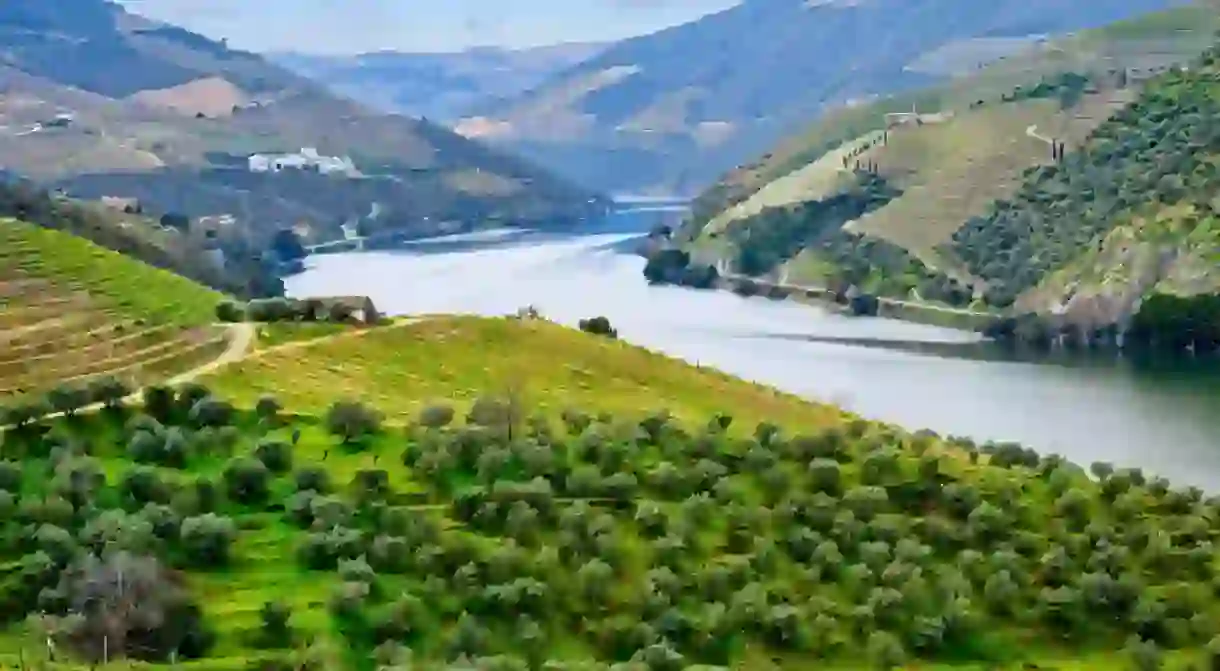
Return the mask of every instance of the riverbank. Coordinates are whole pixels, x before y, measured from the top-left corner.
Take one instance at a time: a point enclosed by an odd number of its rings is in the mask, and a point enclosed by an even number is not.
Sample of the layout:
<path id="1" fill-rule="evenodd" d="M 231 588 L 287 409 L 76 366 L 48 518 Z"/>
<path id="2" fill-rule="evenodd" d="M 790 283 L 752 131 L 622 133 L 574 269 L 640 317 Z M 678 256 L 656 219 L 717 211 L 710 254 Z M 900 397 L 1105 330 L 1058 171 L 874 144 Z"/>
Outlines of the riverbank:
<path id="1" fill-rule="evenodd" d="M 607 316 L 622 340 L 807 398 L 842 406 L 864 417 L 979 441 L 1019 441 L 1044 454 L 1059 453 L 1078 463 L 1105 461 L 1142 468 L 1184 483 L 1220 492 L 1220 451 L 1214 450 L 1214 437 L 1220 433 L 1220 371 L 1196 367 L 1137 366 L 1125 358 L 1032 353 L 1017 357 L 971 332 L 885 318 L 846 317 L 824 303 L 807 305 L 795 300 L 744 300 L 728 291 L 694 291 L 640 281 L 644 260 L 633 252 L 635 242 L 655 224 L 654 217 L 624 214 L 598 234 L 539 236 L 468 236 L 443 242 L 410 243 L 392 251 L 323 255 L 307 259 L 306 272 L 286 279 L 289 295 L 367 295 L 388 315 L 453 313 L 498 316 L 532 303 L 546 318 L 575 327 L 582 318 Z M 935 347 L 896 346 L 891 343 L 935 343 Z"/>

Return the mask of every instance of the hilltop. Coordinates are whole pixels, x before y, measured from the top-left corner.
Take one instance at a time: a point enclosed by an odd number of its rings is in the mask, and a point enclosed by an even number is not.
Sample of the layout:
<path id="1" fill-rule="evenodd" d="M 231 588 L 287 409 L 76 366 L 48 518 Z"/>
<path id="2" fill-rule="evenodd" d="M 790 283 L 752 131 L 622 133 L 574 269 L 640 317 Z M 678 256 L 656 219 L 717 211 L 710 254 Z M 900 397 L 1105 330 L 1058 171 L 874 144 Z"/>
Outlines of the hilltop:
<path id="1" fill-rule="evenodd" d="M 1046 36 L 1097 26 L 1180 3 L 1175 0 L 1104 0 L 1076 4 L 1047 0 L 1004 0 L 982 3 L 959 0 L 869 0 L 862 2 L 805 2 L 801 0 L 747 0 L 736 6 L 683 25 L 616 43 L 599 54 L 561 72 L 521 95 L 484 105 L 456 127 L 460 132 L 511 148 L 586 185 L 613 192 L 689 192 L 715 180 L 724 171 L 749 159 L 826 111 L 842 104 L 935 85 Z M 591 154 L 603 157 L 594 163 L 584 158 Z"/>
<path id="2" fill-rule="evenodd" d="M 424 316 L 409 321 L 268 350 L 179 389 L 157 387 L 100 411 L 51 419 L 26 418 L 3 434 L 0 501 L 12 510 L 0 524 L 17 541 L 3 548 L 1 660 L 38 664 L 55 644 L 56 663 L 144 660 L 153 668 L 185 663 L 217 668 L 482 668 L 631 669 L 734 668 L 766 670 L 888 668 L 917 663 L 923 668 L 1112 668 L 1215 663 L 1220 656 L 1210 524 L 1220 510 L 1199 491 L 1100 463 L 1084 469 L 1013 445 L 985 445 L 903 432 L 595 335 L 535 320 Z M 89 594 L 107 599 L 117 588 L 140 598 L 95 610 L 82 605 Z"/>
<path id="3" fill-rule="evenodd" d="M 516 49 L 483 47 L 448 53 L 420 53 L 384 51 L 348 56 L 319 55 L 304 53 L 268 54 L 271 60 L 353 99 L 383 110 L 394 111 L 447 123 L 456 121 L 473 108 L 497 99 L 512 97 L 533 88 L 555 73 L 589 58 L 608 46 L 600 43 L 563 43 L 539 47 Z"/>
<path id="4" fill-rule="evenodd" d="M 468 225 L 491 215 L 520 220 L 581 216 L 594 196 L 520 160 L 469 141 L 429 122 L 372 111 L 260 57 L 171 25 L 146 20 L 104 0 L 74 0 L 72 12 L 49 11 L 45 2 L 14 0 L 0 7 L 0 34 L 7 48 L 0 66 L 0 144 L 5 169 L 84 198 L 107 196 L 138 198 L 152 214 L 174 213 L 197 217 L 232 214 L 263 241 L 280 227 L 311 221 L 311 234 L 320 241 L 340 237 L 339 223 L 366 216 L 377 202 L 382 214 L 367 224 L 373 228 L 427 227 L 424 221 L 462 220 Z M 290 154 L 314 147 L 321 156 L 350 157 L 356 170 L 344 175 L 251 173 L 246 158 L 253 153 Z M 471 181 L 466 175 L 478 172 L 484 179 Z"/>
<path id="5" fill-rule="evenodd" d="M 996 249 L 979 250 L 977 242 L 998 233 L 997 212 L 1039 207 L 1046 178 L 1090 152 L 1117 119 L 1145 114 L 1146 98 L 1171 66 L 1190 62 L 1213 41 L 1220 20 L 1215 3 L 1205 2 L 1146 16 L 1028 48 L 947 84 L 839 111 L 757 161 L 732 172 L 699 197 L 676 239 L 703 261 L 727 260 L 730 267 L 745 273 L 778 275 L 793 283 L 823 286 L 846 282 L 876 293 L 966 304 L 973 293 L 995 307 L 1007 307 L 1015 296 L 1038 282 L 1038 276 L 1024 273 L 1016 286 L 995 272 Z M 1017 265 L 1066 262 L 1072 253 L 1065 248 L 1048 255 L 1029 252 L 1008 257 Z M 856 197 L 853 208 L 834 210 L 831 205 L 854 194 L 875 194 L 871 205 Z M 1049 212 L 1030 216 L 1054 222 Z"/>

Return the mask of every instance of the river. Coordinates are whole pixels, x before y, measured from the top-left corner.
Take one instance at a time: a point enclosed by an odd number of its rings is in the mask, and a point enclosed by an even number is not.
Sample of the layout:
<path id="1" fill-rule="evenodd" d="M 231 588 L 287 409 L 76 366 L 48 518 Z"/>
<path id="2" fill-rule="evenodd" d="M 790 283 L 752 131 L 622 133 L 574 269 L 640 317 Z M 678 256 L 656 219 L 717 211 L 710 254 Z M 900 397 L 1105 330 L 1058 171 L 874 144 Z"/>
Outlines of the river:
<path id="1" fill-rule="evenodd" d="M 644 207 L 619 214 L 600 229 L 579 235 L 544 234 L 509 230 L 414 242 L 392 251 L 311 256 L 304 273 L 286 279 L 290 295 L 370 295 L 381 310 L 391 314 L 453 312 L 503 316 L 531 303 L 550 319 L 573 325 L 580 319 L 605 314 L 626 340 L 811 398 L 836 403 L 864 416 L 981 440 L 1018 441 L 1045 453 L 1058 453 L 1083 466 L 1098 460 L 1139 467 L 1175 481 L 1220 493 L 1220 368 L 1194 363 L 1140 364 L 1099 357 L 1052 357 L 1018 360 L 964 332 L 878 318 L 847 317 L 797 303 L 645 284 L 641 272 L 644 260 L 630 253 L 636 239 L 673 209 Z"/>

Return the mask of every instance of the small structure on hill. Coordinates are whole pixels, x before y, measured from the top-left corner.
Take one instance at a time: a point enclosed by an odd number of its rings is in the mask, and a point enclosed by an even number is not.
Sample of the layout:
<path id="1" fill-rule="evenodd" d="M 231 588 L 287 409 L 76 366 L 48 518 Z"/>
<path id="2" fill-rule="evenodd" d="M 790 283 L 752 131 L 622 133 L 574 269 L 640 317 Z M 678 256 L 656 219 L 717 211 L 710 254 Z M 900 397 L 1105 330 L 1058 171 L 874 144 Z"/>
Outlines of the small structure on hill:
<path id="1" fill-rule="evenodd" d="M 358 172 L 352 160 L 346 156 L 339 157 L 319 155 L 317 148 L 306 147 L 294 154 L 254 154 L 248 157 L 248 169 L 252 172 L 281 172 L 287 170 L 312 170 L 324 174 L 343 174 L 355 177 Z"/>
<path id="2" fill-rule="evenodd" d="M 355 319 L 368 325 L 374 325 L 381 322 L 382 316 L 369 296 L 331 296 L 329 297 L 311 297 L 303 301 L 312 307 L 315 315 L 319 318 L 340 322 Z"/>

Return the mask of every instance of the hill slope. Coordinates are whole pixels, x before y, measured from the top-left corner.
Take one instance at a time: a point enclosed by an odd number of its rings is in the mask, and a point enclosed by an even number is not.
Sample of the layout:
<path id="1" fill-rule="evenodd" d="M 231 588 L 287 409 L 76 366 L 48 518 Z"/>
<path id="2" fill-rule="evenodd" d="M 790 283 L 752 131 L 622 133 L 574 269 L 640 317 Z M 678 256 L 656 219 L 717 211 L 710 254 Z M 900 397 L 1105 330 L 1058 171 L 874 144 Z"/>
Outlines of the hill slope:
<path id="1" fill-rule="evenodd" d="M 527 49 L 477 48 L 451 53 L 377 52 L 352 56 L 327 56 L 295 53 L 269 54 L 270 59 L 337 92 L 374 107 L 445 122 L 455 121 L 474 106 L 520 94 L 536 86 L 553 74 L 589 58 L 607 46 L 599 43 L 567 43 Z"/>
<path id="2" fill-rule="evenodd" d="M 5 433 L 0 498 L 14 505 L 0 527 L 16 541 L 0 548 L 0 596 L 5 604 L 0 656 L 8 664 L 44 657 L 50 635 L 59 662 L 139 658 L 158 668 L 185 665 L 220 669 L 391 666 L 590 669 L 723 667 L 765 670 L 890 668 L 910 663 L 925 668 L 1120 668 L 1130 660 L 1211 665 L 1217 658 L 1214 531 L 1217 502 L 1143 474 L 1096 464 L 1097 481 L 1075 466 L 1010 445 L 976 446 L 898 431 L 596 336 L 542 323 L 467 317 L 383 327 L 268 354 L 219 375 L 214 384 L 245 399 L 272 388 L 284 393 L 285 411 L 266 396 L 255 411 L 233 406 L 204 386 L 148 395 L 146 405 L 24 425 Z M 385 426 L 366 406 L 339 401 L 344 391 L 369 389 L 374 403 L 410 426 Z M 90 608 L 88 598 L 134 595 L 121 609 Z M 427 400 L 436 396 L 460 398 L 455 406 Z M 670 404 L 678 420 L 654 411 Z"/>
<path id="3" fill-rule="evenodd" d="M 970 221 L 953 235 L 953 251 L 984 281 L 993 300 L 1004 305 L 1016 298 L 1018 310 L 1058 314 L 1086 331 L 1108 325 L 1140 325 L 1144 303 L 1157 296 L 1194 297 L 1181 308 L 1188 313 L 1207 304 L 1220 290 L 1220 276 L 1214 269 L 1220 254 L 1216 234 L 1220 177 L 1215 173 L 1220 111 L 1220 47 L 1214 47 L 1187 69 L 1171 72 L 1151 81 L 1138 99 L 1096 130 L 1079 152 L 1069 154 L 1057 165 L 1034 172 L 1015 195 Z M 1171 330 L 1185 329 L 1198 335 L 1200 347 L 1216 347 L 1217 317 L 1208 309 L 1191 317 L 1198 322 L 1163 324 Z"/>
<path id="4" fill-rule="evenodd" d="M 776 271 L 792 282 L 819 285 L 844 279 L 883 293 L 963 301 L 969 293 L 945 290 L 950 278 L 982 288 L 989 286 L 992 299 L 1002 292 L 994 277 L 980 277 L 978 263 L 969 263 L 952 240 L 969 219 L 986 215 L 994 202 L 1013 197 L 1039 166 L 1054 166 L 1058 155 L 1086 148 L 1102 122 L 1134 101 L 1148 78 L 1173 63 L 1188 62 L 1211 42 L 1220 19 L 1213 1 L 1148 16 L 1033 47 L 944 85 L 840 111 L 818 122 L 810 132 L 787 141 L 755 163 L 732 172 L 695 201 L 693 213 L 678 234 L 678 240 L 707 260 L 724 259 L 739 270 L 753 274 Z M 863 175 L 882 182 L 894 193 L 882 205 L 814 225 L 809 214 Z"/>
<path id="5" fill-rule="evenodd" d="M 647 188 L 689 190 L 712 181 L 720 173 L 759 152 L 831 106 L 943 81 L 947 74 L 910 66 L 937 49 L 977 38 L 1020 38 L 1096 26 L 1179 3 L 1171 0 L 1107 0 L 1069 5 L 1053 0 L 1005 0 L 983 3 L 960 0 L 878 0 L 810 3 L 799 0 L 747 0 L 737 6 L 679 27 L 618 43 L 597 56 L 559 74 L 528 93 L 503 103 L 488 105 L 458 130 L 514 147 L 530 157 L 605 190 L 635 191 Z M 956 58 L 971 65 L 995 56 L 986 49 L 966 49 Z M 577 148 L 606 156 L 598 165 L 579 162 Z"/>
<path id="6" fill-rule="evenodd" d="M 223 296 L 172 273 L 146 265 L 72 235 L 5 218 L 0 223 L 0 345 L 0 400 L 39 393 L 64 382 L 83 383 L 112 376 L 131 388 L 171 377 L 218 357 L 229 345 L 225 332 L 212 326 L 215 307 Z"/>
<path id="7" fill-rule="evenodd" d="M 371 111 L 253 54 L 242 52 L 177 27 L 145 20 L 106 0 L 75 0 L 71 18 L 34 0 L 13 0 L 0 7 L 0 34 L 6 46 L 0 69 L 0 149 L 7 169 L 85 197 L 126 196 L 141 198 L 152 212 L 177 211 L 194 217 L 230 213 L 262 232 L 310 219 L 323 239 L 339 236 L 338 223 L 366 215 L 377 201 L 383 210 L 373 227 L 408 227 L 424 221 L 475 217 L 491 212 L 524 219 L 581 214 L 592 196 L 524 162 L 468 141 L 430 123 Z M 248 173 L 245 158 L 255 152 L 291 153 L 312 146 L 323 155 L 348 156 L 368 179 L 319 178 L 286 179 Z M 453 176 L 477 170 L 499 177 L 513 188 L 489 191 Z M 71 115 L 70 123 L 52 123 L 63 112 Z"/>
<path id="8" fill-rule="evenodd" d="M 45 228 L 67 232 L 156 267 L 168 270 L 224 292 L 248 298 L 282 295 L 284 288 L 274 263 L 264 260 L 259 252 L 232 231 L 224 231 L 224 235 L 212 237 L 205 230 L 183 230 L 162 226 L 139 213 L 123 211 L 113 207 L 78 201 L 50 194 L 20 180 L 0 183 L 0 216 L 17 217 Z"/>

